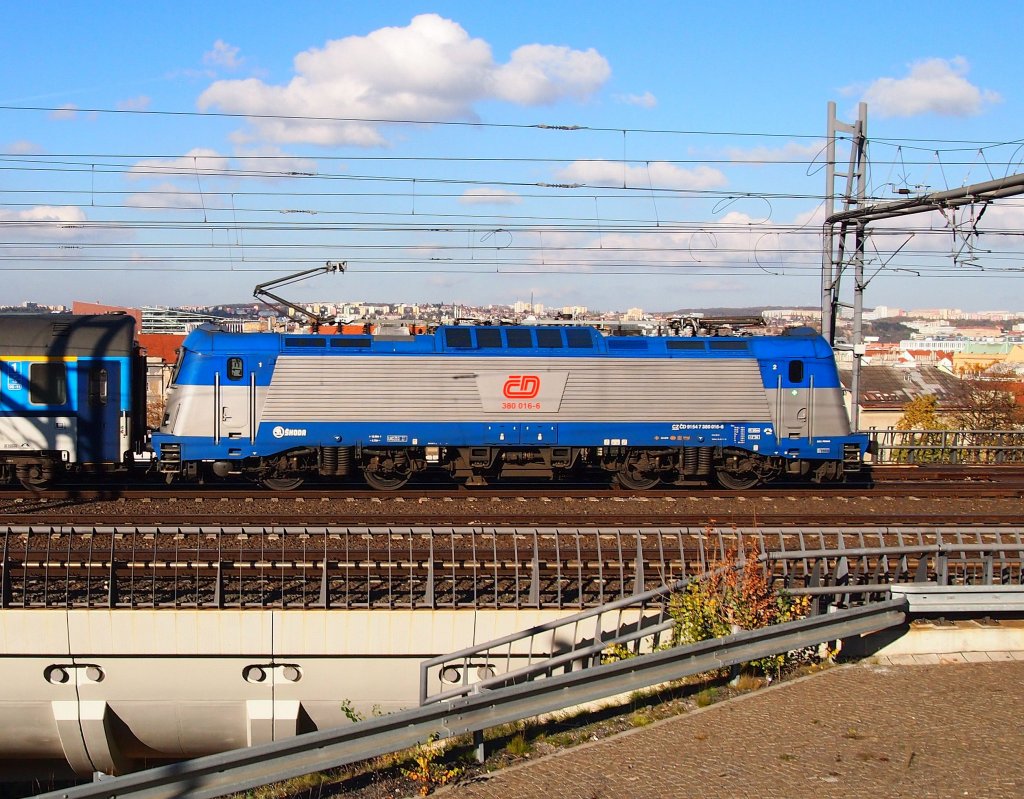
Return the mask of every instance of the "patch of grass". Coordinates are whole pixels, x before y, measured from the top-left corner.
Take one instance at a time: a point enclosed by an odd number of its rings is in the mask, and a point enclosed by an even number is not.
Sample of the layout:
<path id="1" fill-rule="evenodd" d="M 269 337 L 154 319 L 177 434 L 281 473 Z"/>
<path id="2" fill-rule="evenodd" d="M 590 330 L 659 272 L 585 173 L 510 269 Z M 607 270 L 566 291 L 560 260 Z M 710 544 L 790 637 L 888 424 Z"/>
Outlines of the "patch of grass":
<path id="1" fill-rule="evenodd" d="M 644 727 L 649 725 L 654 721 L 650 715 L 643 713 L 635 713 L 630 719 L 631 726 L 635 728 Z"/>
<path id="2" fill-rule="evenodd" d="M 506 747 L 507 751 L 512 755 L 516 757 L 524 757 L 532 751 L 533 746 L 526 738 L 522 732 L 520 732 L 510 739 Z"/>
<path id="3" fill-rule="evenodd" d="M 576 737 L 570 733 L 566 732 L 556 733 L 547 737 L 547 742 L 551 745 L 557 747 L 570 747 L 576 745 L 578 742 Z"/>
<path id="4" fill-rule="evenodd" d="M 719 693 L 719 688 L 712 686 L 710 686 L 698 692 L 694 697 L 694 701 L 697 706 L 703 708 L 711 705 L 717 700 Z"/>
<path id="5" fill-rule="evenodd" d="M 742 674 L 734 681 L 733 686 L 737 691 L 744 692 L 749 692 L 763 688 L 767 683 L 764 677 L 752 674 Z"/>

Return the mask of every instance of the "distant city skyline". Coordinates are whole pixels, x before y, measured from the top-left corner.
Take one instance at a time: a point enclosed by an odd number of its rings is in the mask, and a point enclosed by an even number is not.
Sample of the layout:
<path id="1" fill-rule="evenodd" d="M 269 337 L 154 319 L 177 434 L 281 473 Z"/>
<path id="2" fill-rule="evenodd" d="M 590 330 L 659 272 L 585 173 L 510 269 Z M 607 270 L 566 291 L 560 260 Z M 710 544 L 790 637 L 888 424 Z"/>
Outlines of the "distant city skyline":
<path id="1" fill-rule="evenodd" d="M 296 288 L 293 298 L 398 296 L 481 305 L 532 296 L 539 304 L 610 309 L 819 305 L 826 105 L 836 100 L 840 119 L 853 121 L 859 101 L 868 104 L 868 204 L 943 190 L 1024 172 L 1024 68 L 1018 53 L 1024 6 L 997 2 L 972 15 L 948 0 L 922 5 L 870 1 L 859 6 L 855 52 L 839 12 L 814 13 L 804 4 L 733 3 L 727 8 L 654 2 L 639 8 L 610 2 L 482 4 L 458 0 L 352 5 L 299 0 L 287 7 L 254 0 L 241 12 L 231 3 L 137 4 L 115 0 L 100 4 L 15 4 L 5 10 L 5 69 L 0 75 L 0 267 L 5 301 L 188 305 L 246 301 L 257 283 L 332 261 L 348 262 L 346 274 L 319 277 Z M 1024 295 L 1024 197 L 869 226 L 866 305 L 984 308 Z"/>

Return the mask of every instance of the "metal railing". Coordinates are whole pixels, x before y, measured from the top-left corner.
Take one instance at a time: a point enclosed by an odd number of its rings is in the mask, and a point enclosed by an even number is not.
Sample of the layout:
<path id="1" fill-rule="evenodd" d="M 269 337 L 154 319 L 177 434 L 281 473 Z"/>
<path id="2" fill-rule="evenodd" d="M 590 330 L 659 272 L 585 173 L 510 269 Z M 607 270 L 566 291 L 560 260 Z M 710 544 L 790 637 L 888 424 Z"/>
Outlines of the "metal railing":
<path id="1" fill-rule="evenodd" d="M 579 610 L 639 596 L 703 572 L 732 549 L 783 553 L 772 561 L 771 577 L 790 589 L 867 582 L 877 572 L 878 582 L 907 581 L 907 569 L 923 570 L 919 579 L 968 582 L 989 582 L 982 572 L 1005 573 L 1007 581 L 1020 580 L 1022 528 L 876 527 L 872 528 L 692 527 L 609 528 L 247 527 L 225 528 L 38 526 L 0 528 L 0 608 L 334 609 L 534 609 Z M 844 561 L 791 553 L 793 551 L 889 548 L 888 553 L 846 553 Z M 957 545 L 988 548 L 990 555 L 957 556 Z M 896 556 L 893 546 L 908 546 L 913 550 Z"/>
<path id="2" fill-rule="evenodd" d="M 849 532 L 834 530 L 747 533 L 744 538 L 763 565 L 771 585 L 794 595 L 810 595 L 812 615 L 888 600 L 894 586 L 909 583 L 969 591 L 979 586 L 1018 589 L 1024 582 L 1024 530 L 953 529 L 879 530 Z M 671 636 L 674 621 L 669 612 L 669 598 L 692 580 L 708 576 L 709 570 L 673 584 L 667 584 L 631 599 L 627 598 L 421 662 L 420 669 L 420 703 L 425 704 L 598 666 L 616 644 L 633 654 L 654 652 Z M 988 593 L 996 609 L 1002 601 L 998 592 Z M 743 564 L 744 548 L 737 549 L 737 568 Z"/>
<path id="3" fill-rule="evenodd" d="M 986 430 L 905 430 L 888 429 L 866 431 L 873 446 L 874 462 L 878 464 L 933 464 L 978 465 L 1024 464 L 1024 431 Z"/>

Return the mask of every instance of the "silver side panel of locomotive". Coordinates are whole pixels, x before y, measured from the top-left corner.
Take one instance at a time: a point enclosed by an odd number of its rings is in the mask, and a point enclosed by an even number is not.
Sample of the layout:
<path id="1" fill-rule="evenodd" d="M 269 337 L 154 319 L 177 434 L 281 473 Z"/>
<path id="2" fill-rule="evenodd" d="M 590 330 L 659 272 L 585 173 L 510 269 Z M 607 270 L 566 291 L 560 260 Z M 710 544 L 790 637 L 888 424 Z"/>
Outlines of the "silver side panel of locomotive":
<path id="1" fill-rule="evenodd" d="M 499 418 L 510 421 L 613 421 L 628 422 L 669 421 L 716 422 L 726 420 L 770 421 L 770 412 L 756 360 L 691 360 L 547 358 L 397 357 L 375 358 L 287 357 L 279 357 L 262 416 L 272 420 L 298 419 L 312 421 L 478 421 Z M 510 377 L 535 376 L 540 384 L 538 394 L 514 408 L 503 408 L 502 388 Z"/>
<path id="2" fill-rule="evenodd" d="M 212 436 L 215 430 L 225 439 L 248 439 L 261 422 L 478 422 L 482 421 L 619 422 L 750 422 L 775 424 L 780 438 L 847 435 L 850 429 L 840 389 L 764 389 L 757 362 L 749 359 L 689 360 L 549 358 L 540 363 L 537 358 L 353 357 L 282 356 L 278 359 L 270 387 L 241 384 L 213 386 L 174 386 L 169 397 L 170 422 L 162 430 L 180 436 Z M 536 392 L 526 401 L 509 403 L 503 390 L 511 378 L 536 378 Z"/>

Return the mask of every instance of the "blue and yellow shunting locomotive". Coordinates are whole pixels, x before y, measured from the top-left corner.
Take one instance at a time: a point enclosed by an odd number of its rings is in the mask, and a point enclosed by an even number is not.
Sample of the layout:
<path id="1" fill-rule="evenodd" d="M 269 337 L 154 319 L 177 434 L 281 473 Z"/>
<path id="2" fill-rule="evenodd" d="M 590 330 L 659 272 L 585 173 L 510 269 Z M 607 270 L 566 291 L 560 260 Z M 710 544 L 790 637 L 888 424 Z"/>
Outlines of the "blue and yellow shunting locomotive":
<path id="1" fill-rule="evenodd" d="M 152 442 L 159 468 L 169 479 L 248 476 L 276 489 L 292 488 L 310 476 L 338 479 L 361 474 L 372 487 L 394 490 L 425 469 L 443 469 L 472 485 L 507 476 L 557 477 L 585 468 L 606 470 L 627 488 L 644 489 L 663 483 L 716 480 L 727 488 L 743 489 L 788 475 L 816 481 L 838 480 L 862 469 L 868 437 L 851 432 L 832 351 L 822 338 L 806 328 L 778 337 L 604 337 L 590 327 L 457 326 L 418 336 L 235 334 L 212 329 L 198 329 L 185 339 L 167 397 L 166 415 Z"/>

